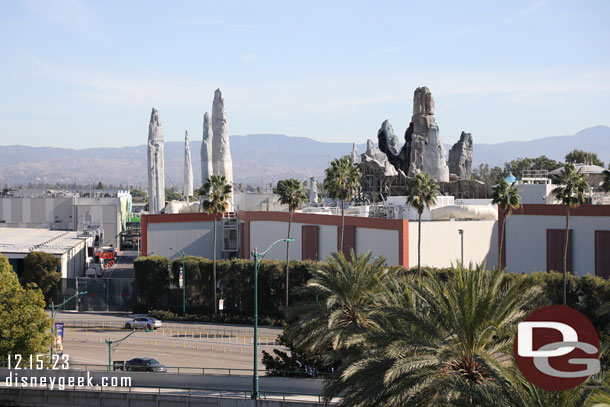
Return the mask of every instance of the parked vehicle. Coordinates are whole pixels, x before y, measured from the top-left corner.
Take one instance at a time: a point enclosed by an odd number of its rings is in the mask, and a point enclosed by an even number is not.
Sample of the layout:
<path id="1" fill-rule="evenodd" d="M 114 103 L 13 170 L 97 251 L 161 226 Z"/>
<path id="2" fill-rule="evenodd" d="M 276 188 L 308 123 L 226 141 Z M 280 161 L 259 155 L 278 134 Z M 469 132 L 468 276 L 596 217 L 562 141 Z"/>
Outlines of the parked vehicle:
<path id="1" fill-rule="evenodd" d="M 167 368 L 162 364 L 156 360 L 152 358 L 136 358 L 126 361 L 117 361 L 113 362 L 113 370 L 137 371 L 163 373 L 167 373 Z"/>
<path id="2" fill-rule="evenodd" d="M 132 320 L 125 323 L 125 329 L 149 329 L 147 330 L 157 329 L 162 327 L 162 322 L 158 319 L 147 317 L 137 317 Z"/>

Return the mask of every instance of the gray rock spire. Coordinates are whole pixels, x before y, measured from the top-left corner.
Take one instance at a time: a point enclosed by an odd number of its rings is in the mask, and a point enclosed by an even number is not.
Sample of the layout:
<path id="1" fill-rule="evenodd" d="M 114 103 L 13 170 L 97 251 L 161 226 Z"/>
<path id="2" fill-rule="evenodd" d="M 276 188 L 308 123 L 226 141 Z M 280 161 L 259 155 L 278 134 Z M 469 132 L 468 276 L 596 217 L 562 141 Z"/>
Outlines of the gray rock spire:
<path id="1" fill-rule="evenodd" d="M 233 186 L 233 177 L 232 162 L 229 137 L 227 125 L 226 112 L 224 106 L 224 100 L 220 89 L 216 89 L 214 96 L 212 115 L 212 127 L 213 133 L 212 146 L 213 170 L 215 175 L 221 175 L 225 177 L 228 184 Z M 229 202 L 229 212 L 233 211 L 233 190 Z"/>
<path id="2" fill-rule="evenodd" d="M 158 214 L 165 207 L 164 178 L 164 142 L 160 115 L 157 109 L 153 108 L 151 114 L 149 125 L 147 157 L 149 208 L 150 214 Z"/>
<path id="3" fill-rule="evenodd" d="M 427 173 L 436 180 L 441 182 L 445 182 L 449 181 L 449 170 L 447 166 L 445 149 L 442 143 L 438 126 L 436 123 L 434 113 L 435 103 L 430 91 L 427 87 L 416 88 L 414 93 L 413 112 L 410 128 L 412 127 L 412 131 L 408 131 L 410 140 L 406 140 L 409 144 L 409 176 L 414 176 L 417 172 L 422 171 Z"/>
<path id="4" fill-rule="evenodd" d="M 472 134 L 462 131 L 460 139 L 449 151 L 449 167 L 450 173 L 457 175 L 460 179 L 470 179 L 472 171 L 473 151 L 473 143 Z"/>
<path id="5" fill-rule="evenodd" d="M 232 184 L 233 180 L 232 163 L 228 130 L 227 125 L 226 112 L 224 106 L 224 100 L 220 89 L 216 89 L 214 96 L 212 118 L 213 139 L 212 143 L 213 151 L 213 166 L 214 174 L 225 176 L 228 182 Z"/>
<path id="6" fill-rule="evenodd" d="M 206 112 L 203 119 L 203 136 L 200 155 L 201 163 L 201 184 L 203 185 L 210 176 L 214 174 L 213 167 L 213 154 L 212 139 L 213 141 L 212 124 L 210 119 L 210 115 Z"/>
<path id="7" fill-rule="evenodd" d="M 191 157 L 190 144 L 187 130 L 185 132 L 185 145 L 184 168 L 184 196 L 187 198 L 193 195 L 193 175 Z"/>

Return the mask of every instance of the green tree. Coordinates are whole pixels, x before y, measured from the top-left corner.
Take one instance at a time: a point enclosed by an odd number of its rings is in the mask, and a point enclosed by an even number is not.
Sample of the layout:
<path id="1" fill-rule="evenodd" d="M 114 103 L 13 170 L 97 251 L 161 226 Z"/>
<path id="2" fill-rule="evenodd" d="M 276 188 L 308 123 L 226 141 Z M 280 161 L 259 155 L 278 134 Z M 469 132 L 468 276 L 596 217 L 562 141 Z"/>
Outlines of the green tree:
<path id="1" fill-rule="evenodd" d="M 357 166 L 352 163 L 347 156 L 341 158 L 332 160 L 329 167 L 325 171 L 324 188 L 330 198 L 340 200 L 341 204 L 341 228 L 339 250 L 343 252 L 344 222 L 344 213 L 345 201 L 351 201 L 360 186 L 360 172 Z"/>
<path id="2" fill-rule="evenodd" d="M 410 184 L 410 189 L 406 201 L 407 205 L 410 205 L 416 209 L 418 213 L 418 273 L 421 277 L 421 216 L 424 210 L 424 209 L 436 204 L 436 196 L 439 194 L 438 185 L 434 179 L 430 178 L 427 173 L 417 173 Z"/>
<path id="3" fill-rule="evenodd" d="M 51 325 L 51 320 L 44 311 L 45 302 L 41 290 L 21 286 L 6 257 L 0 255 L 0 364 L 6 363 L 8 354 L 20 354 L 25 360 L 31 355 L 44 354 L 48 352 L 51 339 L 50 329 Z"/>
<path id="4" fill-rule="evenodd" d="M 568 163 L 564 168 L 562 172 L 554 177 L 553 182 L 557 185 L 553 191 L 554 196 L 561 204 L 566 206 L 566 223 L 564 249 L 563 264 L 564 287 L 563 298 L 563 305 L 566 305 L 566 295 L 567 256 L 569 235 L 569 229 L 570 209 L 578 206 L 585 201 L 585 193 L 588 187 L 584 176 L 579 169 L 577 172 L 573 163 Z"/>
<path id="5" fill-rule="evenodd" d="M 220 175 L 211 175 L 206 181 L 200 193 L 208 198 L 203 203 L 203 207 L 206 212 L 214 215 L 213 238 L 213 279 L 214 301 L 214 312 L 218 315 L 217 290 L 216 255 L 217 238 L 216 240 L 217 220 L 218 215 L 223 215 L 228 211 L 229 201 L 231 198 L 232 187 L 227 181 L 225 177 Z"/>
<path id="6" fill-rule="evenodd" d="M 101 190 L 105 189 L 106 188 L 104 184 L 100 181 L 99 181 L 96 187 L 96 189 Z"/>
<path id="7" fill-rule="evenodd" d="M 171 188 L 166 188 L 165 191 L 165 197 L 166 201 L 182 200 L 182 195 L 175 186 Z"/>
<path id="8" fill-rule="evenodd" d="M 61 279 L 61 274 L 59 270 L 61 263 L 59 259 L 55 258 L 52 254 L 44 252 L 35 251 L 31 252 L 24 258 L 22 279 L 24 283 L 35 283 L 41 290 L 47 300 L 50 291 Z"/>
<path id="9" fill-rule="evenodd" d="M 139 294 L 145 304 L 153 306 L 162 304 L 166 298 L 170 285 L 171 280 L 170 263 L 168 258 L 159 256 L 150 256 L 146 257 L 139 257 L 134 262 L 134 272 Z"/>
<path id="10" fill-rule="evenodd" d="M 288 335 L 296 340 L 302 348 L 313 354 L 326 354 L 332 360 L 332 350 L 340 349 L 352 334 L 360 333 L 370 326 L 369 312 L 372 299 L 383 290 L 383 282 L 387 277 L 388 271 L 384 266 L 385 258 L 379 257 L 373 260 L 370 252 L 356 256 L 352 248 L 349 262 L 341 252 L 334 252 L 326 259 L 326 263 L 312 273 L 312 277 L 307 283 L 307 288 L 309 301 L 292 308 L 288 314 Z"/>
<path id="11" fill-rule="evenodd" d="M 512 338 L 517 324 L 525 315 L 525 310 L 538 296 L 540 289 L 526 286 L 524 277 L 507 278 L 501 270 L 486 272 L 481 265 L 471 270 L 459 266 L 448 274 L 448 281 L 443 281 L 437 273 L 399 283 L 386 294 L 377 297 L 368 329 L 348 339 L 341 367 L 325 384 L 326 401 L 343 393 L 342 406 L 374 407 L 387 406 L 509 406 L 508 394 L 512 388 L 506 377 L 506 372 L 513 362 L 505 356 L 512 353 Z"/>
<path id="12" fill-rule="evenodd" d="M 287 179 L 278 181 L 275 193 L 279 194 L 279 201 L 280 203 L 288 206 L 289 216 L 287 238 L 290 238 L 292 220 L 294 212 L 309 199 L 304 189 L 299 180 L 293 178 Z M 290 242 L 286 242 L 286 308 L 289 304 L 289 248 Z"/>
<path id="13" fill-rule="evenodd" d="M 505 174 L 503 169 L 497 166 L 490 169 L 489 165 L 486 163 L 481 163 L 478 168 L 474 170 L 475 179 L 479 180 L 486 183 L 490 185 L 494 185 L 502 178 L 506 176 L 508 172 Z"/>
<path id="14" fill-rule="evenodd" d="M 543 155 L 536 158 L 521 158 L 505 163 L 504 173 L 508 174 L 509 170 L 515 177 L 519 178 L 523 177 L 524 171 L 541 170 L 551 171 L 561 167 L 562 164 Z"/>
<path id="15" fill-rule="evenodd" d="M 603 175 L 604 175 L 604 179 L 602 184 L 601 187 L 602 191 L 606 192 L 610 192 L 610 164 L 609 166 L 609 170 L 604 170 Z"/>
<path id="16" fill-rule="evenodd" d="M 498 268 L 503 268 L 502 256 L 506 223 L 507 218 L 509 217 L 513 210 L 518 209 L 521 205 L 521 198 L 515 186 L 515 181 L 509 185 L 505 179 L 501 179 L 497 185 L 493 187 L 492 203 L 497 205 L 502 210 L 503 214 L 502 228 L 499 232 L 500 236 L 500 244 L 498 256 Z"/>
<path id="17" fill-rule="evenodd" d="M 571 163 L 575 164 L 579 163 L 586 164 L 590 164 L 599 166 L 604 167 L 604 163 L 598 158 L 596 153 L 588 152 L 581 150 L 575 149 L 571 152 L 565 156 L 566 163 Z"/>

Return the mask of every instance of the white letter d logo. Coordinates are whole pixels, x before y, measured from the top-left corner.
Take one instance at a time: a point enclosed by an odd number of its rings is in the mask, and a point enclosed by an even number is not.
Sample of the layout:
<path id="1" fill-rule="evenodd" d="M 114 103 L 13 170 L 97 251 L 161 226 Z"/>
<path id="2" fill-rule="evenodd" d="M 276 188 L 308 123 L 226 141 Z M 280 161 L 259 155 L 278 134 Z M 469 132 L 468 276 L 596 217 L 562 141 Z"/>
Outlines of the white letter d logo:
<path id="1" fill-rule="evenodd" d="M 539 351 L 533 350 L 533 332 L 534 328 L 543 328 L 554 329 L 561 332 L 563 338 L 561 342 L 578 342 L 578 333 L 570 326 L 561 322 L 541 321 L 526 321 L 518 324 L 518 354 L 522 357 L 556 357 L 566 355 L 576 348 L 572 346 L 564 346 L 553 350 Z"/>

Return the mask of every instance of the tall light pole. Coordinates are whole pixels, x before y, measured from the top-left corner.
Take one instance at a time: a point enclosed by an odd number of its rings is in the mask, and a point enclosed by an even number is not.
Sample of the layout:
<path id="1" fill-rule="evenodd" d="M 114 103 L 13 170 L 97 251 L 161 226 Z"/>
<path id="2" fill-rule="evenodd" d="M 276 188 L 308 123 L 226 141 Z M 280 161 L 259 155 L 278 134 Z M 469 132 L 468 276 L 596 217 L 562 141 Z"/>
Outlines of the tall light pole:
<path id="1" fill-rule="evenodd" d="M 182 314 L 185 318 L 185 274 L 186 270 L 185 269 L 185 263 L 184 261 L 185 255 L 184 251 L 179 251 L 173 248 L 169 248 L 182 256 L 182 266 L 180 270 L 179 283 L 180 284 L 181 282 L 182 288 L 183 297 L 182 308 Z"/>
<path id="2" fill-rule="evenodd" d="M 462 229 L 458 229 L 458 232 L 461 238 L 461 266 L 463 269 L 464 265 L 464 230 Z"/>
<path id="3" fill-rule="evenodd" d="M 254 347 L 253 352 L 253 389 L 251 399 L 259 399 L 258 367 L 257 359 L 258 339 L 258 296 L 257 298 L 258 290 L 258 270 L 259 266 L 258 261 L 264 257 L 271 249 L 275 245 L 282 242 L 291 242 L 295 240 L 294 238 L 286 238 L 275 241 L 265 251 L 260 254 L 256 248 L 251 253 L 254 259 L 254 334 L 253 343 Z"/>

